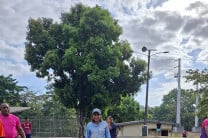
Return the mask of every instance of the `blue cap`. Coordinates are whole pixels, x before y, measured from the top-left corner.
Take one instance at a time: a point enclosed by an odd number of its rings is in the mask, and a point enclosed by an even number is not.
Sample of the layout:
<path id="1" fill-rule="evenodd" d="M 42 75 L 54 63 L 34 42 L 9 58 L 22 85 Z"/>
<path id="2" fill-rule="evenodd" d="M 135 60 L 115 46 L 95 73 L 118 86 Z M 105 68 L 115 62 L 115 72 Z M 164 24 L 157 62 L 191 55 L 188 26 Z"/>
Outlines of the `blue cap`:
<path id="1" fill-rule="evenodd" d="M 92 112 L 92 114 L 96 113 L 101 114 L 101 110 L 97 108 L 94 108 Z"/>

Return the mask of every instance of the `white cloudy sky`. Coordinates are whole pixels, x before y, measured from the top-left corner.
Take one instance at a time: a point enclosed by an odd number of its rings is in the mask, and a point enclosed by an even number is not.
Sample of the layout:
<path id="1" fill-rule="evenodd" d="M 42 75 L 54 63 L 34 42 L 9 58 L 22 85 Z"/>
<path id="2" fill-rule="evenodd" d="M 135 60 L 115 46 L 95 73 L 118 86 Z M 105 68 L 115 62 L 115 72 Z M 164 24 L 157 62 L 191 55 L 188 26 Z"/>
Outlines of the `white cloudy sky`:
<path id="1" fill-rule="evenodd" d="M 61 11 L 62 12 L 69 11 L 69 8 L 78 3 L 82 3 L 89 6 L 94 6 L 97 4 L 110 11 L 112 16 L 119 21 L 119 25 L 123 28 L 123 34 L 121 38 L 129 41 L 133 50 L 139 52 L 134 55 L 147 61 L 147 56 L 143 55 L 141 49 L 144 45 L 150 49 L 157 49 L 157 51 L 152 51 L 152 54 L 168 50 L 169 54 L 158 54 L 151 57 L 150 69 L 153 73 L 153 77 L 150 81 L 149 98 L 149 106 L 160 106 L 163 95 L 168 93 L 172 89 L 177 87 L 177 82 L 173 75 L 177 73 L 177 59 L 181 58 L 181 75 L 184 76 L 187 69 L 203 69 L 207 67 L 208 63 L 208 38 L 208 0 L 124 0 L 32 0 L 0 0 L 0 75 L 7 75 L 12 74 L 13 76 L 20 84 L 28 87 L 35 92 L 44 93 L 46 84 L 46 82 L 42 79 L 35 77 L 35 74 L 31 72 L 29 67 L 24 59 L 24 45 L 27 29 L 28 19 L 30 18 L 47 17 L 52 18 L 56 21 L 59 21 Z M 145 102 L 145 85 L 143 85 L 141 90 L 135 98 L 143 106 Z M 185 83 L 182 77 L 181 82 L 182 89 L 191 88 L 192 84 Z"/>

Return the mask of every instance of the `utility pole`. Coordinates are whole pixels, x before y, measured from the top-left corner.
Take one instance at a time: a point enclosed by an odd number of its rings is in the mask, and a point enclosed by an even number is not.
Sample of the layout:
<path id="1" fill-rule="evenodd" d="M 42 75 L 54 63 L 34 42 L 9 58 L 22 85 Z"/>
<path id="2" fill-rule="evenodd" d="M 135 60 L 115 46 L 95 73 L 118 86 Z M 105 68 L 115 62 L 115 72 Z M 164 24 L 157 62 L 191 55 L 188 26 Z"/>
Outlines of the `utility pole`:
<path id="1" fill-rule="evenodd" d="M 148 50 L 148 62 L 147 73 L 146 86 L 146 94 L 145 107 L 145 114 L 144 121 L 144 125 L 147 125 L 147 121 L 148 111 L 147 112 L 148 108 L 148 96 L 149 82 L 150 72 L 149 74 L 150 60 L 150 56 L 151 50 Z"/>
<path id="2" fill-rule="evenodd" d="M 198 114 L 198 110 L 199 96 L 199 90 L 198 85 L 199 85 L 197 81 L 196 88 L 196 93 L 195 106 L 194 105 L 195 109 L 195 124 L 193 128 L 192 126 L 192 132 L 200 132 L 199 121 L 198 115 L 196 114 Z"/>
<path id="3" fill-rule="evenodd" d="M 177 103 L 176 107 L 177 105 L 176 109 L 177 107 L 176 114 L 176 126 L 174 127 L 174 131 L 177 132 L 181 132 L 183 128 L 181 125 L 181 60 L 180 58 L 176 61 L 178 61 L 178 71 L 176 76 L 175 74 L 175 78 L 177 78 L 178 87 L 177 92 L 177 97 L 176 101 Z"/>
<path id="4" fill-rule="evenodd" d="M 155 53 L 151 55 L 151 51 L 156 51 L 156 49 L 147 49 L 146 47 L 142 47 L 142 52 L 144 52 L 148 51 L 148 60 L 147 73 L 146 84 L 147 82 L 146 87 L 146 94 L 145 109 L 144 124 L 144 126 L 142 126 L 142 136 L 148 136 L 147 120 L 148 114 L 148 99 L 149 87 L 150 71 L 150 60 L 151 56 L 156 55 L 162 53 L 169 53 L 169 51 L 166 51 Z"/>
<path id="5" fill-rule="evenodd" d="M 181 124 L 181 116 L 180 118 L 181 112 L 181 84 L 180 86 L 181 82 L 180 83 L 181 79 L 180 81 L 181 77 L 181 60 L 179 57 L 178 62 L 178 71 L 177 78 L 178 84 L 177 99 L 177 110 L 176 119 L 176 123 L 180 128 Z"/>
<path id="6" fill-rule="evenodd" d="M 199 119 L 197 114 L 198 112 L 198 103 L 199 99 L 198 88 L 198 84 L 197 82 L 196 89 L 197 95 L 196 93 L 196 98 L 195 105 L 196 103 L 195 112 L 195 127 L 199 127 Z"/>

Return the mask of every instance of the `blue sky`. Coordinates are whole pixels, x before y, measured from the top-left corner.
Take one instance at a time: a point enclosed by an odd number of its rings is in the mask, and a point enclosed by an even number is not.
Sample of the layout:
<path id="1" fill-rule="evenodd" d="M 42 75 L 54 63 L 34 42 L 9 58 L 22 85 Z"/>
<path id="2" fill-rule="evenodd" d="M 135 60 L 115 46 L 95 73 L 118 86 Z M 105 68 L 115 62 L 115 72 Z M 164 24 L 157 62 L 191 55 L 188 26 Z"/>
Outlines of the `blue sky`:
<path id="1" fill-rule="evenodd" d="M 185 83 L 184 77 L 186 69 L 203 69 L 207 67 L 208 63 L 208 38 L 208 4 L 207 0 L 200 0 L 196 1 L 190 0 L 86 0 L 35 0 L 31 1 L 25 0 L 0 0 L 0 67 L 0 75 L 7 75 L 12 74 L 13 76 L 20 84 L 28 87 L 32 90 L 38 93 L 44 93 L 47 83 L 45 79 L 36 77 L 34 72 L 30 72 L 30 68 L 24 58 L 24 54 L 25 46 L 24 46 L 27 29 L 28 19 L 31 18 L 46 17 L 54 19 L 54 21 L 59 21 L 60 13 L 68 11 L 73 6 L 78 3 L 82 3 L 89 6 L 99 5 L 110 11 L 113 18 L 117 19 L 119 24 L 123 29 L 123 33 L 120 38 L 129 42 L 133 50 L 138 52 L 133 55 L 147 61 L 147 56 L 142 54 L 141 48 L 145 46 L 152 49 L 157 49 L 157 51 L 152 51 L 152 54 L 164 51 L 169 51 L 169 54 L 158 54 L 151 57 L 150 68 L 153 74 L 151 81 L 150 79 L 149 100 L 149 106 L 157 106 L 161 104 L 163 96 L 167 94 L 172 89 L 177 87 L 177 82 L 173 75 L 177 73 L 177 59 L 181 58 L 181 89 L 194 88 L 191 83 Z M 141 105 L 145 105 L 145 85 L 143 85 L 135 98 Z"/>

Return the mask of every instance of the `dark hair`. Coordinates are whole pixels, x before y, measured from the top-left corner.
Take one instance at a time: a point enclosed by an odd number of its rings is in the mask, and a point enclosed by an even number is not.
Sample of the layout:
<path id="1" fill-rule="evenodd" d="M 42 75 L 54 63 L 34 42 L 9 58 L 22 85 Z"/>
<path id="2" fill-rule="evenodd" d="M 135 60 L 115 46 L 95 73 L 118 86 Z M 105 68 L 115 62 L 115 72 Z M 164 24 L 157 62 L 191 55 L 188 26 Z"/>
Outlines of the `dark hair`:
<path id="1" fill-rule="evenodd" d="M 26 119 L 28 119 L 27 115 L 25 118 Z"/>
<path id="2" fill-rule="evenodd" d="M 102 120 L 102 115 L 101 114 L 97 114 L 101 117 L 100 118 L 99 122 L 103 121 Z M 94 122 L 95 122 L 93 118 L 93 113 L 91 116 L 91 121 Z"/>
<path id="3" fill-rule="evenodd" d="M 106 118 L 113 119 L 113 117 L 111 116 L 109 116 Z"/>

